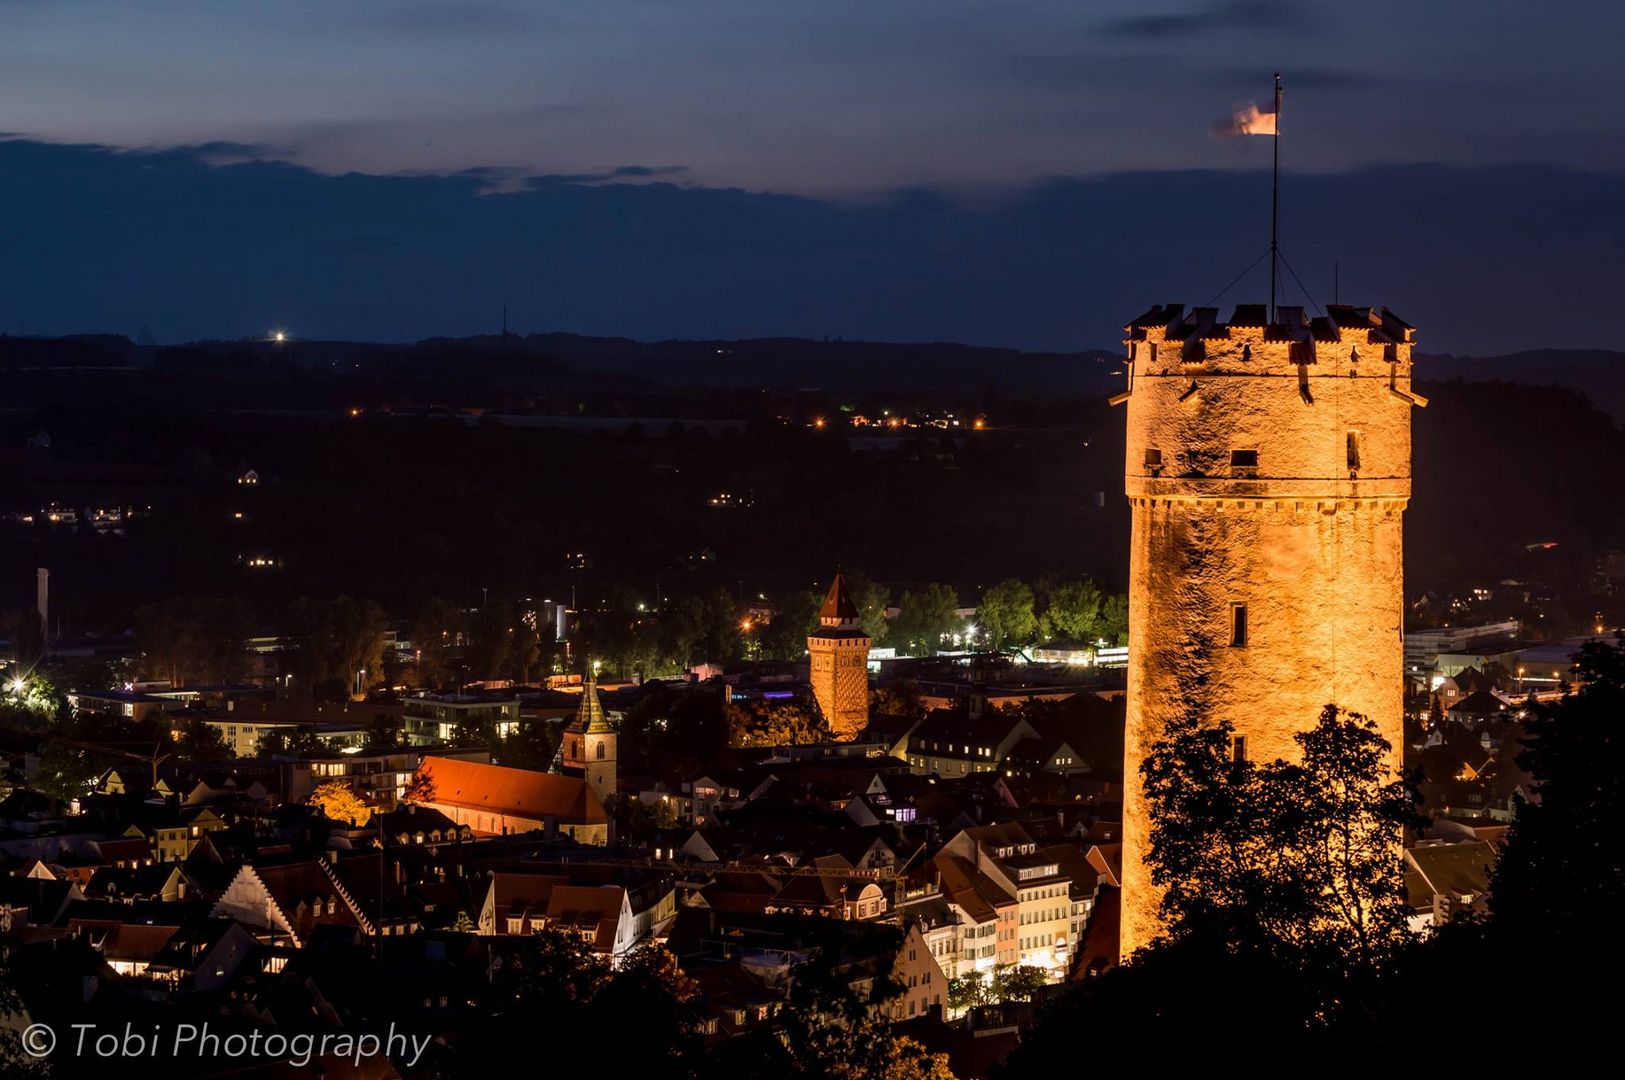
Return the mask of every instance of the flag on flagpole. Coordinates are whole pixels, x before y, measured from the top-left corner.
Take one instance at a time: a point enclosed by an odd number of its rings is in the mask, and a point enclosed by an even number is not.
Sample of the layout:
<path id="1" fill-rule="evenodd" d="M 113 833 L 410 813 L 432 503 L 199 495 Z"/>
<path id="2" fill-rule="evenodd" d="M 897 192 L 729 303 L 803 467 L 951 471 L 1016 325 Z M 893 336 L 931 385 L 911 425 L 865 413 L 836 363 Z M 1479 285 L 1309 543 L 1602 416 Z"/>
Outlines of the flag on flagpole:
<path id="1" fill-rule="evenodd" d="M 1249 135 L 1262 136 L 1278 136 L 1277 115 L 1273 105 L 1263 110 L 1255 102 L 1235 107 L 1230 117 L 1215 124 L 1212 129 L 1214 138 L 1226 138 Z"/>

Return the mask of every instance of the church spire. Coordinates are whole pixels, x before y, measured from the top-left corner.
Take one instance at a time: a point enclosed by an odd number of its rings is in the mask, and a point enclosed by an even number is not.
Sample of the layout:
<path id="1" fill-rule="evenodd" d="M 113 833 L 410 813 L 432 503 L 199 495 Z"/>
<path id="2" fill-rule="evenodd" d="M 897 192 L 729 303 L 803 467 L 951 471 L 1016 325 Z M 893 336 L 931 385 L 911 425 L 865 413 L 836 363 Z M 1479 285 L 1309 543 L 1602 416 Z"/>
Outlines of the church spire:
<path id="1" fill-rule="evenodd" d="M 570 726 L 574 730 L 586 733 L 602 733 L 612 730 L 605 714 L 596 686 L 596 667 L 590 663 L 586 671 L 584 687 L 575 717 Z"/>

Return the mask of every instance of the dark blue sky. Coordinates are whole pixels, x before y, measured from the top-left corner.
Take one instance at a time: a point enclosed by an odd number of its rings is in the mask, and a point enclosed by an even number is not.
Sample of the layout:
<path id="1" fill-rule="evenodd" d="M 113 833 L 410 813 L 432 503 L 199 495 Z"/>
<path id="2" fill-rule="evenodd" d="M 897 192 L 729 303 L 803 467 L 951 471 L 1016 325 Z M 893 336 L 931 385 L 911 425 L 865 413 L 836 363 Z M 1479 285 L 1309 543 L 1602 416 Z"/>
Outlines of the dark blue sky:
<path id="1" fill-rule="evenodd" d="M 504 296 L 522 328 L 650 335 L 830 334 L 1062 347 L 1111 343 L 1123 320 L 1153 300 L 1204 301 L 1267 243 L 1267 138 L 1212 142 L 1206 127 L 1237 101 L 1267 98 L 1271 70 L 1286 75 L 1284 245 L 1317 300 L 1329 300 L 1332 261 L 1342 262 L 1343 299 L 1389 303 L 1421 326 L 1428 345 L 1453 351 L 1618 343 L 1625 132 L 1621 8 L 1596 4 L 1452 0 L 1343 4 L 1237 0 L 760 3 L 741 0 L 596 0 L 591 4 L 408 3 L 0 0 L 0 130 L 15 135 L 0 150 L 0 331 L 153 330 L 161 339 L 255 333 L 284 323 L 297 333 L 397 338 L 488 329 Z"/>

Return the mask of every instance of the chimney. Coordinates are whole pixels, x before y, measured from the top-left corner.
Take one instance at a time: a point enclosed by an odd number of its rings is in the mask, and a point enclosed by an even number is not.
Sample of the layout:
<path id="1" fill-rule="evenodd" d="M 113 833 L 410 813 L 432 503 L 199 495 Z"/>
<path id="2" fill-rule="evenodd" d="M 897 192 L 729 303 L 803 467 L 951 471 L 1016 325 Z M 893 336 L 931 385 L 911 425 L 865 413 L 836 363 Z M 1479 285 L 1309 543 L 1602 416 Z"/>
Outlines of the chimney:
<path id="1" fill-rule="evenodd" d="M 37 609 L 40 620 L 43 638 L 48 641 L 50 634 L 50 627 L 48 615 L 49 601 L 49 572 L 47 568 L 37 568 Z"/>

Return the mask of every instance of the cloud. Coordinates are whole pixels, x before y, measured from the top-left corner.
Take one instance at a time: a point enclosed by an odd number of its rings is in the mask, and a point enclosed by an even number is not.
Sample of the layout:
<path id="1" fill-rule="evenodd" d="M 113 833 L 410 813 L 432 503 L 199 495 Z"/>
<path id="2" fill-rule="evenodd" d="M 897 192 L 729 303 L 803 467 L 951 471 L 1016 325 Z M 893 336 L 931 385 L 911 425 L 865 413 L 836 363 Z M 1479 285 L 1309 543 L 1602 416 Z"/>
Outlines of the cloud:
<path id="1" fill-rule="evenodd" d="M 1111 36 L 1147 39 L 1183 38 L 1235 30 L 1301 30 L 1313 21 L 1302 6 L 1270 0 L 1221 0 L 1195 8 L 1179 12 L 1125 16 L 1107 22 L 1102 29 Z"/>
<path id="2" fill-rule="evenodd" d="M 520 183 L 500 198 L 480 196 L 514 175 L 500 168 L 450 175 L 331 175 L 262 160 L 217 169 L 194 149 L 156 153 L 0 140 L 0 206 L 27 208 L 7 218 L 0 253 L 0 333 L 130 332 L 146 323 L 163 340 L 236 336 L 283 324 L 306 336 L 398 340 L 481 330 L 506 296 L 515 326 L 656 339 L 799 335 L 1069 348 L 1100 346 L 1118 337 L 1124 319 L 1155 301 L 1205 302 L 1268 243 L 1268 170 L 1132 172 L 1006 188 L 1004 198 L 967 201 L 916 188 L 859 203 L 657 181 L 662 167 L 636 165 Z M 1282 186 L 1282 245 L 1302 281 L 1324 304 L 1338 265 L 1344 300 L 1388 304 L 1419 326 L 1427 349 L 1445 352 L 1504 352 L 1543 346 L 1601 347 L 1625 337 L 1625 310 L 1612 301 L 1625 286 L 1625 176 L 1528 166 L 1465 168 L 1416 165 L 1323 174 L 1289 173 Z M 1225 299 L 1262 298 L 1268 274 L 1261 266 Z M 1517 297 L 1486 320 L 1486 300 Z M 1553 313 L 1582 313 L 1553 333 Z M 1541 213 L 1527 212 L 1530 190 L 1542 191 Z"/>
<path id="3" fill-rule="evenodd" d="M 654 167 L 637 165 L 626 165 L 612 170 L 611 176 L 622 178 L 647 178 L 679 174 L 689 171 L 688 167 L 671 165 Z"/>
<path id="4" fill-rule="evenodd" d="M 210 165 L 224 165 L 271 161 L 287 161 L 296 154 L 292 147 L 265 143 L 224 140 L 212 140 L 204 143 L 181 145 L 163 152 L 189 157 Z"/>
<path id="5" fill-rule="evenodd" d="M 521 170 L 466 170 L 464 174 L 501 172 L 511 182 L 500 190 L 510 192 L 532 187 L 561 184 L 580 185 L 602 185 L 643 180 L 654 180 L 683 175 L 689 171 L 687 166 L 678 165 L 656 166 L 626 165 L 603 171 L 580 173 L 532 173 Z"/>

